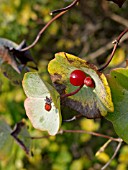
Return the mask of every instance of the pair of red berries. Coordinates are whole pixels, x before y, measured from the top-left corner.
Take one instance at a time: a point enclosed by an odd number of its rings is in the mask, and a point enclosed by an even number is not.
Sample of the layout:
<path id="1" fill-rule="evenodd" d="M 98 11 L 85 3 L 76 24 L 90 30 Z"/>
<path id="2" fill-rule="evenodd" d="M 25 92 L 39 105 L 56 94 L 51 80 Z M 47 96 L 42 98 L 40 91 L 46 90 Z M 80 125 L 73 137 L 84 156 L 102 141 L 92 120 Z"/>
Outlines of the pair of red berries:
<path id="1" fill-rule="evenodd" d="M 85 72 L 84 72 L 81 70 L 73 70 L 75 71 L 71 72 L 70 77 L 70 83 L 75 86 L 81 86 L 85 84 L 85 85 L 89 87 L 94 88 L 95 86 L 94 82 L 92 78 L 88 76 L 86 76 Z"/>

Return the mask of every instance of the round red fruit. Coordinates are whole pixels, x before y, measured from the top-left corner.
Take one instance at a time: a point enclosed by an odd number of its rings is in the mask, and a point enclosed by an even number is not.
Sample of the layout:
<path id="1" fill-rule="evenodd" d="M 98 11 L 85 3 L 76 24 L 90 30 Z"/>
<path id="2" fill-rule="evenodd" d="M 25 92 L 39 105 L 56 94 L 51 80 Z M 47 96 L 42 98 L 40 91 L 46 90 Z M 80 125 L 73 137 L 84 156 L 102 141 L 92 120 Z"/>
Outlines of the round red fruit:
<path id="1" fill-rule="evenodd" d="M 45 104 L 45 106 L 44 107 L 46 111 L 50 111 L 52 107 L 51 102 L 52 104 L 52 100 L 50 96 L 50 98 L 46 96 L 45 100 L 44 98 Z"/>
<path id="2" fill-rule="evenodd" d="M 94 88 L 95 86 L 93 79 L 90 77 L 86 77 L 84 80 L 84 84 L 89 87 Z"/>
<path id="3" fill-rule="evenodd" d="M 52 107 L 51 104 L 45 103 L 45 109 L 46 111 L 50 111 Z"/>
<path id="4" fill-rule="evenodd" d="M 75 71 L 71 72 L 70 77 L 70 83 L 75 86 L 80 86 L 84 84 L 84 80 L 86 77 L 85 71 L 84 73 L 82 70 L 73 70 Z"/>

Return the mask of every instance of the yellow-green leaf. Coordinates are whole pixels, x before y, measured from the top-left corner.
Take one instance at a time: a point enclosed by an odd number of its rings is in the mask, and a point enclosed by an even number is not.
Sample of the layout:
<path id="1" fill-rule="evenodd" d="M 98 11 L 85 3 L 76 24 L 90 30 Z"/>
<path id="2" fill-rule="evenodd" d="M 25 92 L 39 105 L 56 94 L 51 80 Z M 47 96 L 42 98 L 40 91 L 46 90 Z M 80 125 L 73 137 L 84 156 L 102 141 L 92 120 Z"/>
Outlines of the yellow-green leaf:
<path id="1" fill-rule="evenodd" d="M 77 69 L 79 69 L 83 71 L 93 79 L 95 83 L 95 87 L 94 89 L 90 88 L 85 85 L 83 87 L 78 93 L 74 95 L 67 98 L 65 102 L 68 106 L 81 113 L 87 117 L 90 118 L 100 117 L 101 115 L 104 116 L 106 115 L 108 111 L 111 112 L 115 111 L 114 110 L 112 101 L 110 89 L 108 83 L 104 74 L 97 71 L 97 68 L 93 65 L 86 62 L 86 61 L 79 58 L 73 55 L 62 52 L 55 54 L 55 59 L 51 60 L 48 66 L 48 70 L 51 76 L 52 80 L 56 87 L 59 92 L 65 91 L 65 93 L 69 93 L 73 91 L 79 87 L 76 87 L 70 84 L 70 80 L 69 79 L 71 72 Z"/>

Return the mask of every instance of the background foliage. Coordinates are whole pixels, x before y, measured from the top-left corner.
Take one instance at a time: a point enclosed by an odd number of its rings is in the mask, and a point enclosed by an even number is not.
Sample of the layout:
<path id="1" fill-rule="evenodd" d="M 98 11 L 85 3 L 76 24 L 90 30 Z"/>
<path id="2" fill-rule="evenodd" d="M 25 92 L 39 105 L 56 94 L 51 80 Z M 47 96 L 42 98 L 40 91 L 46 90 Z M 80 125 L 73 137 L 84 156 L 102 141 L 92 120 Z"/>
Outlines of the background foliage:
<path id="1" fill-rule="evenodd" d="M 63 51 L 74 54 L 99 66 L 103 64 L 110 53 L 113 46 L 111 43 L 128 24 L 127 17 L 128 2 L 124 3 L 122 8 L 120 8 L 115 4 L 103 0 L 91 1 L 87 0 L 85 1 L 81 1 L 79 6 L 75 7 L 62 17 L 53 23 L 45 32 L 39 42 L 31 51 L 32 55 L 38 63 L 39 71 L 44 79 L 50 82 L 49 76 L 47 72 L 47 64 L 54 56 L 55 52 Z M 9 145 L 3 152 L 0 152 L 0 169 L 33 170 L 33 169 L 42 170 L 52 169 L 53 170 L 88 170 L 99 169 L 106 163 L 113 153 L 117 144 L 113 141 L 102 154 L 95 156 L 95 154 L 106 141 L 106 139 L 95 137 L 85 134 L 63 134 L 48 138 L 32 141 L 32 150 L 34 154 L 32 157 L 27 157 L 22 149 L 14 142 L 11 148 Z M 69 4 L 72 1 L 62 1 L 56 0 L 52 1 L 48 0 L 30 0 L 32 1 L 24 0 L 1 0 L 0 11 L 0 21 L 1 25 L 0 32 L 0 37 L 5 37 L 19 44 L 24 39 L 26 39 L 29 45 L 34 39 L 39 31 L 51 18 L 49 14 L 52 10 L 63 7 Z M 23 104 L 25 96 L 21 87 L 12 85 L 1 73 L 0 76 L 0 82 L 1 86 L 0 93 L 0 116 L 13 128 L 15 124 L 23 119 L 28 125 L 31 136 L 37 136 L 48 135 L 43 132 L 38 131 L 33 129 L 26 116 Z M 63 123 L 63 129 L 81 129 L 91 131 L 95 131 L 115 137 L 117 137 L 110 122 L 104 119 L 98 120 L 90 120 L 84 118 L 70 123 Z M 118 155 L 112 162 L 108 169 L 126 170 L 128 167 L 127 153 L 128 155 L 128 146 L 124 144 Z M 104 72 L 108 73 L 111 67 L 120 66 L 124 66 L 124 61 L 128 53 L 127 44 L 128 44 L 128 40 L 124 40 L 121 44 L 115 56 L 115 60 L 111 63 L 110 68 Z M 63 115 L 64 118 L 70 118 L 70 111 L 65 109 Z M 120 58 L 117 62 L 116 58 Z"/>

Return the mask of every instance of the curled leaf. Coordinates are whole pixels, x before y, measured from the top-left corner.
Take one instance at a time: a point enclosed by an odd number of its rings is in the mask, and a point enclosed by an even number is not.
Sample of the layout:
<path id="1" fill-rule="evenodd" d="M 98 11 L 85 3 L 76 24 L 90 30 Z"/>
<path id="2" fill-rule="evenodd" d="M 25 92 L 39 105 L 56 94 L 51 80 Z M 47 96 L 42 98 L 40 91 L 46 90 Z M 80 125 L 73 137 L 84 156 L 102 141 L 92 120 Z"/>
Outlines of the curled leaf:
<path id="1" fill-rule="evenodd" d="M 20 71 L 19 66 L 23 64 L 24 65 L 28 64 L 26 63 L 30 61 L 31 61 L 35 63 L 36 64 L 34 60 L 33 59 L 33 58 L 28 50 L 26 51 L 21 51 L 22 49 L 26 47 L 26 42 L 25 40 L 20 43 L 19 45 L 9 40 L 4 38 L 0 38 L 0 65 L 4 64 L 8 64 L 12 66 L 12 67 L 16 72 L 20 74 L 21 73 L 21 69 Z M 36 66 L 35 69 L 37 68 Z"/>
<path id="2" fill-rule="evenodd" d="M 95 118 L 99 117 L 104 116 L 106 115 L 108 111 L 111 112 L 114 110 L 112 101 L 110 89 L 108 84 L 106 78 L 103 73 L 98 72 L 96 67 L 93 65 L 86 62 L 86 61 L 79 58 L 70 54 L 64 53 L 65 52 L 60 52 L 55 55 L 55 59 L 51 60 L 48 66 L 48 70 L 51 76 L 53 82 L 56 88 L 59 92 L 60 94 L 65 93 L 69 93 L 75 90 L 77 88 L 71 84 L 70 83 L 69 79 L 71 72 L 77 69 L 79 69 L 83 71 L 92 78 L 95 84 L 95 88 L 90 88 L 85 85 L 83 87 L 78 93 L 74 95 L 67 98 L 66 99 L 63 103 L 82 114 L 88 118 Z"/>
<path id="3" fill-rule="evenodd" d="M 0 38 L 0 64 L 6 63 L 12 66 L 14 69 L 15 70 L 19 73 L 20 73 L 20 72 L 18 68 L 17 62 L 15 60 L 13 56 L 9 51 L 9 49 L 17 48 L 19 46 L 17 44 L 9 40 L 2 38 Z"/>

